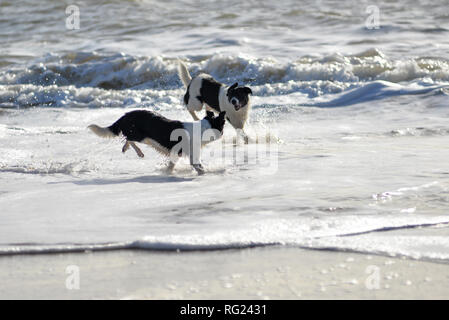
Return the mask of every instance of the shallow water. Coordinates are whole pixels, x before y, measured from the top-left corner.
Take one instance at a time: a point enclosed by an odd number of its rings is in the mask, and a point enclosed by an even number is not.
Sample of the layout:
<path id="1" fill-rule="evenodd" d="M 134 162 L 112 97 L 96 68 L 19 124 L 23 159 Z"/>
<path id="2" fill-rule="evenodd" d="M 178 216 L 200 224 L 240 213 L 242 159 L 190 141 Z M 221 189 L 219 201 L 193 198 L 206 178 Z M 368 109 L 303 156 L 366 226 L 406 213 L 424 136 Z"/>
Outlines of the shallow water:
<path id="1" fill-rule="evenodd" d="M 65 2 L 41 1 L 37 7 L 30 1 L 1 2 L 0 9 L 0 195 L 0 253 L 14 253 L 126 248 L 165 249 L 219 249 L 266 245 L 282 245 L 400 255 L 448 261 L 449 248 L 444 233 L 449 222 L 448 108 L 449 82 L 449 2 L 404 1 L 379 3 L 379 29 L 367 29 L 368 2 L 319 1 L 298 4 L 294 1 L 268 2 L 180 2 L 128 1 L 80 2 L 80 30 L 66 30 Z M 184 161 L 171 176 L 164 173 L 164 159 L 145 146 L 143 160 L 131 152 L 121 154 L 121 140 L 102 140 L 86 130 L 88 124 L 109 125 L 128 110 L 141 108 L 155 110 L 173 119 L 190 120 L 181 100 L 185 90 L 176 74 L 177 58 L 185 62 L 193 75 L 203 70 L 229 85 L 236 81 L 250 85 L 255 95 L 248 128 L 252 143 L 233 145 L 234 131 L 228 124 L 223 141 L 211 144 L 202 152 L 208 174 L 198 178 Z M 401 237 L 388 237 L 388 230 L 404 229 Z M 407 233 L 422 225 L 424 232 Z M 256 151 L 269 147 L 269 154 Z"/>

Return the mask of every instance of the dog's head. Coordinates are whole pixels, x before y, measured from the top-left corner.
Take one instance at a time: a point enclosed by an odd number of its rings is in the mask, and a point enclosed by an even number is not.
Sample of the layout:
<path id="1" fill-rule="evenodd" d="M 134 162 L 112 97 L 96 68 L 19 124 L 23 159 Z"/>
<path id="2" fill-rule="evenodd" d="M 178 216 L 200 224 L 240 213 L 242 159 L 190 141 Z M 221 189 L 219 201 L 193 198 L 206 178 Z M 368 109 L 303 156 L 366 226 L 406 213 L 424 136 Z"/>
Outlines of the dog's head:
<path id="1" fill-rule="evenodd" d="M 226 112 L 220 112 L 218 116 L 214 116 L 216 115 L 212 112 L 207 110 L 205 119 L 210 123 L 211 128 L 217 130 L 222 134 L 226 119 L 225 121 L 225 118 Z"/>
<path id="2" fill-rule="evenodd" d="M 237 111 L 244 107 L 248 105 L 249 101 L 249 94 L 253 95 L 252 94 L 252 90 L 248 87 L 246 87 L 238 86 L 238 83 L 235 83 L 227 89 L 227 96 L 229 101 L 234 107 L 236 111 Z"/>

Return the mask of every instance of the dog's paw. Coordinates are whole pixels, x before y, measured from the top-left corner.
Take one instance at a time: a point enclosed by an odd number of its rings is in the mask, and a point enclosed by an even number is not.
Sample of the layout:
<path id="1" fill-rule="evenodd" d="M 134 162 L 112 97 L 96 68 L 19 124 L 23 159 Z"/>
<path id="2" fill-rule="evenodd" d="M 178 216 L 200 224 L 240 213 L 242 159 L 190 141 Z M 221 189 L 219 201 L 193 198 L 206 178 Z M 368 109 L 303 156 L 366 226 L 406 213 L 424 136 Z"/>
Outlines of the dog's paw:
<path id="1" fill-rule="evenodd" d="M 197 171 L 198 175 L 204 175 L 205 171 L 203 166 L 200 164 L 196 165 L 193 165 L 194 169 Z"/>
<path id="2" fill-rule="evenodd" d="M 127 143 L 126 142 L 122 149 L 122 153 L 125 153 L 129 148 L 129 144 Z"/>

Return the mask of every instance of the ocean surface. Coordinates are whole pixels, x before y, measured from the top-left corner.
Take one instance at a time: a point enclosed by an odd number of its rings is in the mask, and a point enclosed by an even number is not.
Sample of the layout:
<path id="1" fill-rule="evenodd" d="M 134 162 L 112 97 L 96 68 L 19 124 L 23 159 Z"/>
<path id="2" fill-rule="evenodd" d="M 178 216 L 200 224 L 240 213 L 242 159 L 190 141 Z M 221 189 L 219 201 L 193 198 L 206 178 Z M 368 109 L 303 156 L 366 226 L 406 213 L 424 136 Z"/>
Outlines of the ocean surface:
<path id="1" fill-rule="evenodd" d="M 214 250 L 272 245 L 360 252 L 449 262 L 449 1 L 406 0 L 394 1 L 189 1 L 104 0 L 78 1 L 79 29 L 69 1 L 1 0 L 0 5 L 0 255 L 137 248 L 152 250 Z M 149 147 L 141 146 L 146 158 L 140 159 L 132 150 L 122 155 L 122 139 L 104 140 L 87 131 L 88 124 L 109 125 L 127 111 L 138 109 L 154 110 L 170 118 L 189 121 L 190 116 L 181 102 L 185 90 L 175 70 L 179 59 L 185 62 L 193 76 L 203 70 L 228 85 L 237 82 L 251 87 L 254 94 L 248 128 L 251 143 L 234 142 L 235 130 L 228 124 L 222 141 L 210 144 L 202 151 L 206 174 L 198 177 L 185 160 L 167 175 L 163 158 Z"/>

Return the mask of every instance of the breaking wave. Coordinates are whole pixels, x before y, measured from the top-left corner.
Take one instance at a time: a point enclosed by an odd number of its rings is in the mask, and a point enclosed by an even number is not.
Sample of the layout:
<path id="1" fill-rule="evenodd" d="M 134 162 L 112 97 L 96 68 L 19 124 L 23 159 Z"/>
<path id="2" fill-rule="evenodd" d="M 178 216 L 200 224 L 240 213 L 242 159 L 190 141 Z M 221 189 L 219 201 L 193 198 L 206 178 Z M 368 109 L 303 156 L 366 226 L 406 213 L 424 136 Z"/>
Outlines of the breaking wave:
<path id="1" fill-rule="evenodd" d="M 160 56 L 149 57 L 141 56 L 133 56 L 121 53 L 75 52 L 63 54 L 49 54 L 26 67 L 18 67 L 0 71 L 0 107 L 7 108 L 46 106 L 57 107 L 100 107 L 153 106 L 157 104 L 180 105 L 180 97 L 184 89 L 176 73 L 178 59 Z M 273 58 L 254 58 L 249 56 L 216 54 L 202 57 L 195 57 L 185 60 L 192 74 L 207 72 L 223 83 L 241 82 L 252 86 L 255 95 L 264 96 L 283 95 L 293 93 L 299 93 L 310 99 L 325 95 L 342 93 L 350 89 L 358 88 L 357 96 L 375 95 L 384 96 L 393 90 L 398 94 L 410 94 L 410 90 L 403 91 L 399 87 L 405 82 L 416 83 L 415 93 L 427 92 L 433 88 L 447 87 L 449 79 L 449 60 L 437 57 L 423 57 L 401 61 L 395 61 L 390 59 L 377 49 L 371 49 L 354 55 L 335 54 L 323 57 L 306 56 L 289 62 L 280 62 Z M 343 104 L 350 98 L 356 104 L 359 100 L 353 93 L 344 99 Z M 322 106 L 320 101 L 308 101 L 310 105 Z"/>
<path id="2" fill-rule="evenodd" d="M 343 55 L 339 53 L 323 57 L 305 56 L 293 61 L 283 63 L 273 58 L 258 58 L 242 55 L 237 56 L 220 54 L 201 57 L 193 57 L 186 61 L 193 73 L 204 71 L 225 82 L 238 81 L 251 83 L 255 85 L 292 81 L 319 81 L 352 82 L 379 80 L 394 82 L 410 81 L 427 77 L 435 81 L 449 81 L 449 60 L 439 57 L 420 57 L 413 59 L 395 61 L 390 59 L 377 49 L 371 49 L 354 55 Z M 77 52 L 62 54 L 49 54 L 28 67 L 5 70 L 0 75 L 0 84 L 30 84 L 42 86 L 63 86 L 90 87 L 115 90 L 151 88 L 175 88 L 181 85 L 176 73 L 177 59 L 161 56 L 148 57 L 142 56 L 134 56 L 122 53 L 100 53 L 95 52 Z"/>
<path id="3" fill-rule="evenodd" d="M 388 225 L 380 225 L 376 228 L 377 223 L 371 220 L 368 228 L 357 224 L 343 223 L 339 227 L 354 230 L 345 232 L 326 228 L 326 223 L 315 231 L 308 226 L 300 227 L 280 221 L 261 223 L 253 228 L 222 233 L 183 235 L 150 236 L 134 241 L 104 243 L 68 244 L 16 244 L 0 245 L 0 255 L 39 254 L 99 251 L 124 250 L 177 251 L 202 251 L 239 249 L 280 245 L 311 249 L 359 252 L 394 256 L 399 255 L 416 259 L 431 260 L 445 262 L 449 260 L 449 255 L 444 253 L 444 250 L 424 253 L 420 251 L 418 256 L 416 249 L 407 242 L 405 246 L 401 243 L 370 247 L 365 245 L 366 237 L 375 237 L 378 233 L 382 234 L 386 231 L 445 225 L 449 223 L 448 217 L 418 218 L 408 218 L 409 222 L 399 218 L 392 217 Z M 444 243 L 443 248 L 449 247 L 449 243 Z"/>

